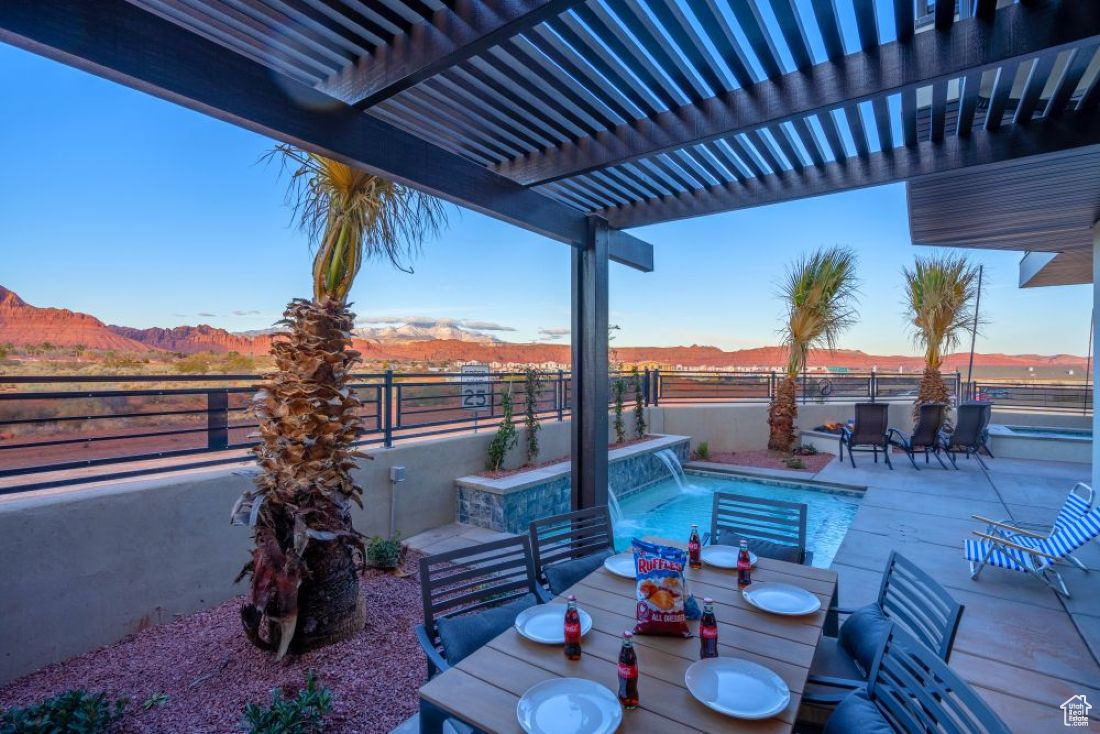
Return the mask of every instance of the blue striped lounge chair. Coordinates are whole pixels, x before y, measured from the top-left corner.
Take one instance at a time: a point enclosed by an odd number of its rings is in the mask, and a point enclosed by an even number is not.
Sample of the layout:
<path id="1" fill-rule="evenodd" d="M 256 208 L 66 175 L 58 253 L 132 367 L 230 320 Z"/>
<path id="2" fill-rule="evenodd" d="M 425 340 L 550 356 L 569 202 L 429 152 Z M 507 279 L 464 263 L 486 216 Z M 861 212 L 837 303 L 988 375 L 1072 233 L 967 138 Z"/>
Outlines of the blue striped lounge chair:
<path id="1" fill-rule="evenodd" d="M 987 523 L 986 532 L 1003 535 L 1012 540 L 1014 535 L 1036 537 L 1045 537 L 1056 530 L 1064 528 L 1072 521 L 1088 513 L 1093 504 L 1094 494 L 1093 489 L 1085 483 L 1078 482 L 1069 493 L 1053 523 L 1039 523 L 1010 520 L 993 521 L 975 514 L 975 518 Z M 1064 558 L 1085 572 L 1090 570 L 1082 561 L 1071 553 Z"/>
<path id="2" fill-rule="evenodd" d="M 964 540 L 965 558 L 970 562 L 971 578 L 975 580 L 986 565 L 1031 574 L 1042 580 L 1049 586 L 1066 597 L 1070 595 L 1061 576 L 1054 567 L 1055 563 L 1069 557 L 1073 552 L 1100 535 L 1100 508 L 1094 508 L 1076 518 L 1067 518 L 1062 525 L 1053 527 L 1049 535 L 1044 536 L 1008 526 L 1011 530 L 1001 529 L 997 532 L 973 532 L 979 538 Z"/>

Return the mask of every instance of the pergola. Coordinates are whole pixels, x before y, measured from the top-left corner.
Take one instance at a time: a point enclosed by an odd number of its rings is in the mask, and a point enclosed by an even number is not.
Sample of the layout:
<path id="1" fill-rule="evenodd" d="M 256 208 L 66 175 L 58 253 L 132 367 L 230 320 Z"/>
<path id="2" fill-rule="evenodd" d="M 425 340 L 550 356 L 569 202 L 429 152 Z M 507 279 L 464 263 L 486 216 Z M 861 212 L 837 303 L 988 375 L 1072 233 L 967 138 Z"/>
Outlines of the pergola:
<path id="1" fill-rule="evenodd" d="M 1021 266 L 1023 285 L 1071 281 L 1057 274 L 1091 258 L 1100 208 L 1100 2 L 1093 0 L 507 0 L 3 0 L 0 4 L 1 40 L 286 142 L 356 165 L 561 242 L 572 247 L 573 487 L 575 506 L 606 502 L 608 262 L 652 270 L 653 248 L 622 229 L 898 181 L 909 181 L 910 217 L 915 243 L 1029 250 Z"/>

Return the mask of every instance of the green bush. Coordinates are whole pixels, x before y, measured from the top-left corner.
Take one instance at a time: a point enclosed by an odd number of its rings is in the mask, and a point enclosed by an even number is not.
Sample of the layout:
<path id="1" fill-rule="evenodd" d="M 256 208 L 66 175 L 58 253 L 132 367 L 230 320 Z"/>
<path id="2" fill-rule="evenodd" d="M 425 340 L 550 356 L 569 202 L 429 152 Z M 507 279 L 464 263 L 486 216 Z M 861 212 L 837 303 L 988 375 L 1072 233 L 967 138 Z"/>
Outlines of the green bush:
<path id="1" fill-rule="evenodd" d="M 272 701 L 269 707 L 264 708 L 256 704 L 248 704 L 244 710 L 244 719 L 242 728 L 252 734 L 312 734 L 323 730 L 323 717 L 332 710 L 332 695 L 329 689 L 317 686 L 315 677 L 311 672 L 307 677 L 306 688 L 299 691 L 297 697 L 292 699 L 284 699 L 279 689 L 272 689 Z"/>
<path id="2" fill-rule="evenodd" d="M 388 539 L 376 536 L 370 540 L 367 549 L 367 557 L 368 565 L 375 568 L 390 569 L 395 568 L 399 565 L 401 554 L 401 545 L 398 535 Z"/>
<path id="3" fill-rule="evenodd" d="M 25 708 L 9 708 L 0 715 L 0 734 L 106 734 L 116 730 L 115 725 L 121 717 L 128 701 L 124 699 L 110 701 L 105 693 L 91 694 L 82 688 L 66 692 L 46 699 L 37 705 Z"/>
<path id="4" fill-rule="evenodd" d="M 624 396 L 626 386 L 624 381 L 620 379 L 613 382 L 614 408 L 614 430 L 616 438 L 616 443 L 623 443 L 626 439 L 625 427 L 623 419 Z"/>
<path id="5" fill-rule="evenodd" d="M 798 456 L 810 456 L 818 454 L 819 450 L 814 446 L 807 444 L 801 444 L 794 449 L 792 453 Z"/>
<path id="6" fill-rule="evenodd" d="M 702 461 L 706 461 L 710 458 L 709 449 L 709 445 L 707 441 L 700 441 L 695 450 L 695 459 Z"/>
<path id="7" fill-rule="evenodd" d="M 487 470 L 492 471 L 500 471 L 503 467 L 504 461 L 509 450 L 516 446 L 518 439 L 514 423 L 513 402 L 511 392 L 507 391 L 502 394 L 502 418 L 497 431 L 488 449 Z"/>
<path id="8" fill-rule="evenodd" d="M 783 459 L 783 463 L 790 469 L 804 469 L 805 465 L 802 459 L 796 456 L 791 456 Z"/>
<path id="9" fill-rule="evenodd" d="M 527 464 L 533 464 L 539 456 L 539 450 L 538 433 L 541 427 L 538 415 L 538 394 L 542 385 L 542 376 L 536 369 L 527 369 L 525 377 L 525 417 L 526 439 L 526 458 Z"/>
<path id="10" fill-rule="evenodd" d="M 644 398 L 642 382 L 642 377 L 639 373 L 638 367 L 635 365 L 632 370 L 632 377 L 634 385 L 634 417 L 636 437 L 640 438 L 645 435 L 647 426 L 646 425 L 644 407 Z"/>

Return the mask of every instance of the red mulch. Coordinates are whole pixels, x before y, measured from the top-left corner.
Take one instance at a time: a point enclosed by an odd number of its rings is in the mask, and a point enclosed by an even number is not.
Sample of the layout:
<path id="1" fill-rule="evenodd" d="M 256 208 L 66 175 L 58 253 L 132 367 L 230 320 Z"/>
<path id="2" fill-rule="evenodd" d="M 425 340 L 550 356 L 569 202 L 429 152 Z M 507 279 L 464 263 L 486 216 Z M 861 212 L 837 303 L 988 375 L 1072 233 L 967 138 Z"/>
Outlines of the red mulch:
<path id="1" fill-rule="evenodd" d="M 782 460 L 792 455 L 782 452 L 763 449 L 759 450 L 732 452 L 715 452 L 710 454 L 707 461 L 718 463 L 787 470 L 802 471 L 809 473 L 815 473 L 821 470 L 835 457 L 831 454 L 822 452 L 814 455 L 804 455 L 796 457 L 802 460 L 805 468 L 799 469 L 793 469 L 784 464 Z"/>
<path id="2" fill-rule="evenodd" d="M 540 468 L 565 461 L 570 459 L 570 455 L 565 455 L 557 458 L 533 464 L 529 464 L 513 469 L 504 469 L 496 471 L 482 471 L 475 476 L 493 479 L 499 479 L 526 471 Z M 655 436 L 647 435 L 617 443 L 612 443 L 608 445 L 609 450 L 613 450 L 633 445 L 647 440 L 651 440 Z"/>
<path id="3" fill-rule="evenodd" d="M 342 643 L 275 662 L 270 654 L 256 649 L 244 637 L 239 616 L 240 597 L 213 608 L 136 633 L 119 642 L 44 668 L 0 688 L 0 708 L 29 705 L 66 690 L 80 688 L 130 700 L 121 730 L 129 734 L 220 734 L 239 731 L 243 708 L 249 701 L 268 706 L 272 688 L 285 688 L 284 697 L 293 697 L 311 670 L 333 694 L 333 710 L 326 719 L 326 732 L 386 733 L 417 711 L 418 689 L 426 677 L 425 661 L 412 631 L 422 616 L 416 554 L 409 552 L 403 567 L 412 574 L 402 579 L 379 571 L 366 570 L 362 585 L 367 607 L 367 625 L 358 636 Z M 142 703 L 158 693 L 170 696 L 162 706 L 143 710 Z"/>

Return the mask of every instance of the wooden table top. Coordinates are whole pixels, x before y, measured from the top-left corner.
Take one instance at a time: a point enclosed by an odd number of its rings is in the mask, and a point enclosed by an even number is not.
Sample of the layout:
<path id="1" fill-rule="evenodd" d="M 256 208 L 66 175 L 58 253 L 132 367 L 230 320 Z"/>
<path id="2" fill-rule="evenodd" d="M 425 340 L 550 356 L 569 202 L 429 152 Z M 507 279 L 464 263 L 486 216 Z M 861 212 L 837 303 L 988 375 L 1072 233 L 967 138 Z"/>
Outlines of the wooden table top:
<path id="1" fill-rule="evenodd" d="M 685 570 L 689 589 L 701 603 L 702 597 L 712 597 L 719 626 L 720 655 L 756 661 L 778 674 L 791 689 L 790 705 L 776 717 L 760 721 L 739 720 L 716 713 L 697 701 L 685 687 L 684 673 L 699 657 L 699 639 L 640 635 L 633 637 L 639 665 L 639 708 L 626 711 L 619 732 L 665 734 L 681 732 L 747 732 L 788 733 L 792 730 L 815 649 L 837 584 L 835 572 L 760 557 L 752 581 L 790 582 L 819 596 L 823 608 L 811 616 L 791 617 L 772 615 L 748 605 L 737 588 L 736 571 L 709 568 Z M 632 630 L 635 623 L 635 583 L 599 568 L 554 601 L 563 603 L 566 595 L 575 593 L 579 605 L 593 617 L 593 629 L 583 638 L 583 658 L 577 662 L 566 659 L 559 645 L 542 645 L 526 640 L 513 627 L 420 688 L 420 697 L 489 734 L 513 734 L 521 731 L 516 718 L 517 701 L 532 685 L 556 677 L 578 677 L 593 680 L 615 692 L 618 688 L 617 663 L 623 630 Z M 689 622 L 694 633 L 699 622 Z"/>

